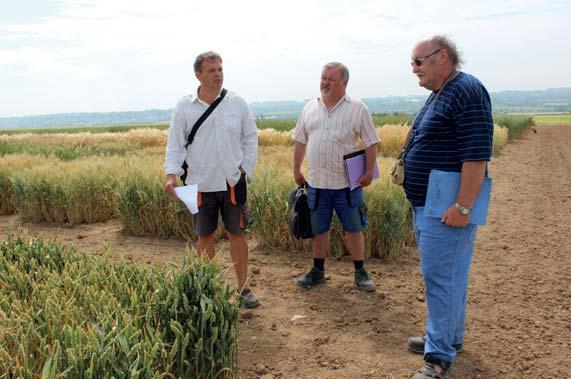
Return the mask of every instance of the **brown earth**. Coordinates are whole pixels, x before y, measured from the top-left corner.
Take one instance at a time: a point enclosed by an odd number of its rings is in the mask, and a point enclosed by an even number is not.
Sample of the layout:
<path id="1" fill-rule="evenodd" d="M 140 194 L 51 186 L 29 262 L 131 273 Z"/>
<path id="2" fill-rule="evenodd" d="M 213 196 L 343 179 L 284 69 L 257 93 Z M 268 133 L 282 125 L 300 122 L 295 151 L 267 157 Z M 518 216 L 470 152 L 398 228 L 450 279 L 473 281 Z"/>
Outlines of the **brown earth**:
<path id="1" fill-rule="evenodd" d="M 471 274 L 465 352 L 460 355 L 452 372 L 452 378 L 571 378 L 571 276 L 570 272 L 571 206 L 571 126 L 539 126 L 508 147 L 491 164 L 490 171 L 494 184 L 489 224 L 480 229 Z M 371 294 L 357 292 L 352 288 L 353 272 L 350 259 L 329 259 L 326 264 L 328 283 L 309 291 L 296 287 L 295 280 L 310 264 L 310 252 L 260 251 L 251 240 L 250 282 L 263 305 L 252 311 L 243 311 L 239 344 L 239 373 L 241 378 L 407 378 L 422 364 L 422 358 L 406 351 L 407 336 L 419 335 L 423 332 L 426 309 L 423 300 L 423 286 L 415 251 L 411 251 L 392 263 L 371 259 L 366 264 L 379 289 Z M 29 233 L 52 237 L 95 254 L 105 253 L 147 264 L 154 262 L 180 262 L 185 247 L 182 241 L 124 236 L 119 221 L 69 227 L 40 224 L 21 223 L 18 216 L 0 217 L 0 238 L 15 225 L 22 225 Z M 228 265 L 227 246 L 221 245 L 224 266 Z"/>

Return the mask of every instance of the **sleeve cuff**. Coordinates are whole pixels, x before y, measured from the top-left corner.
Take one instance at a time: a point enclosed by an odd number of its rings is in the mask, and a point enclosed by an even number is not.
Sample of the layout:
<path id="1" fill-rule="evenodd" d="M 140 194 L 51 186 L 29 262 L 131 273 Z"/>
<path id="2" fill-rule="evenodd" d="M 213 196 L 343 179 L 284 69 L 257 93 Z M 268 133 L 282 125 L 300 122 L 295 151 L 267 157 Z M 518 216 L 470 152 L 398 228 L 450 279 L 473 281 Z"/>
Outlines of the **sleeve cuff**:
<path id="1" fill-rule="evenodd" d="M 184 171 L 181 166 L 180 168 L 166 167 L 164 171 L 165 175 L 167 175 L 172 174 L 178 176 L 176 177 L 180 177 L 184 172 Z"/>

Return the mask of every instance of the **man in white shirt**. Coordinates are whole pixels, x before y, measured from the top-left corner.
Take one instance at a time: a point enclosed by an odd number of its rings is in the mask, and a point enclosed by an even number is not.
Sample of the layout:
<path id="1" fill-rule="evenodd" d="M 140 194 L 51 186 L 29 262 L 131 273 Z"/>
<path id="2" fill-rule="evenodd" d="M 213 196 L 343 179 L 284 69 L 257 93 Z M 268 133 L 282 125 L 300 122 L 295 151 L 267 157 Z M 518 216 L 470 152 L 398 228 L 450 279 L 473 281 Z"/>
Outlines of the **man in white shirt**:
<path id="1" fill-rule="evenodd" d="M 174 189 L 177 185 L 177 177 L 183 174 L 183 161 L 187 164 L 188 170 L 185 184 L 197 184 L 199 193 L 198 198 L 199 211 L 193 218 L 196 233 L 198 237 L 197 252 L 211 259 L 215 256 L 214 239 L 219 212 L 222 217 L 230 244 L 230 254 L 236 272 L 238 288 L 244 307 L 251 308 L 258 306 L 259 302 L 251 290 L 246 287 L 247 274 L 248 246 L 243 231 L 247 224 L 246 193 L 246 182 L 251 181 L 256 160 L 258 145 L 256 124 L 247 103 L 233 92 L 229 91 L 219 104 L 198 129 L 191 144 L 187 146 L 187 139 L 195 123 L 214 101 L 221 96 L 223 81 L 223 70 L 221 56 L 214 52 L 206 52 L 197 56 L 194 65 L 195 76 L 200 83 L 195 96 L 189 95 L 184 97 L 178 102 L 172 117 L 166 149 L 164 169 L 167 179 L 165 188 L 168 193 L 176 197 Z"/>
<path id="2" fill-rule="evenodd" d="M 299 186 L 307 182 L 301 171 L 301 165 L 307 151 L 308 161 L 308 200 L 312 229 L 315 236 L 312 240 L 314 266 L 296 281 L 301 287 L 309 288 L 325 282 L 324 263 L 330 244 L 330 226 L 334 209 L 345 231 L 345 241 L 355 266 L 355 285 L 359 290 L 374 291 L 375 287 L 364 267 L 365 246 L 363 232 L 368 222 L 363 189 L 371 183 L 376 156 L 376 145 L 380 140 L 375 130 L 373 121 L 365 105 L 361 100 L 346 95 L 349 72 L 346 66 L 338 62 L 333 62 L 325 65 L 322 70 L 320 88 L 322 96 L 307 103 L 300 116 L 294 131 L 294 179 Z M 363 141 L 365 148 L 366 172 L 359 180 L 361 186 L 350 190 L 344 167 L 343 156 L 359 150 L 358 139 Z"/>

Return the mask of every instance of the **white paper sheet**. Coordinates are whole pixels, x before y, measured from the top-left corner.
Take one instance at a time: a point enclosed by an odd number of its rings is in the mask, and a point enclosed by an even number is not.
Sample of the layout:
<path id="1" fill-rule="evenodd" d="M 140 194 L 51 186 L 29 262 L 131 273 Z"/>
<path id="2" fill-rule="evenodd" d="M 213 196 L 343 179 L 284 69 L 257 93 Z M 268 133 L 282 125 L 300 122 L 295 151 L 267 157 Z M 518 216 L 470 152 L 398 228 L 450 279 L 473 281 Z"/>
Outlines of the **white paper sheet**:
<path id="1" fill-rule="evenodd" d="M 176 194 L 179 199 L 184 202 L 192 214 L 198 213 L 197 194 L 198 196 L 197 185 L 195 184 L 190 184 L 192 185 L 180 186 L 174 188 Z"/>

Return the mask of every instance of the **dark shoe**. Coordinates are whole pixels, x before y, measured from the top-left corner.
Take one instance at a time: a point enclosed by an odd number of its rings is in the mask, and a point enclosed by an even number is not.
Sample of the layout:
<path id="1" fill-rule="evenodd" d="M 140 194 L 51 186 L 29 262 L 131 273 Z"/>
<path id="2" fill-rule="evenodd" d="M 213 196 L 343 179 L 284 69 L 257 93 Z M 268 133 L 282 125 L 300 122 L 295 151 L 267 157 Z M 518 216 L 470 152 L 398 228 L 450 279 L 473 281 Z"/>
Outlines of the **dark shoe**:
<path id="1" fill-rule="evenodd" d="M 368 273 L 365 269 L 366 268 L 361 268 L 357 270 L 356 270 L 354 275 L 355 279 L 355 284 L 358 289 L 369 292 L 372 292 L 376 290 L 375 286 L 371 280 Z"/>
<path id="2" fill-rule="evenodd" d="M 414 337 L 410 337 L 408 340 L 408 349 L 412 352 L 419 354 L 424 354 L 425 338 L 423 337 L 416 336 Z M 463 351 L 463 344 L 454 344 L 456 345 L 452 345 L 456 350 L 457 355 Z"/>
<path id="3" fill-rule="evenodd" d="M 259 300 L 257 298 L 254 294 L 249 288 L 245 288 L 239 295 L 240 301 L 241 306 L 248 309 L 255 308 L 259 306 L 260 304 Z"/>
<path id="4" fill-rule="evenodd" d="M 311 270 L 301 276 L 297 280 L 297 284 L 307 289 L 323 283 L 325 282 L 324 272 L 315 267 L 312 267 Z"/>
<path id="5" fill-rule="evenodd" d="M 447 378 L 450 372 L 450 364 L 443 364 L 441 365 L 429 362 L 425 362 L 424 366 L 420 369 L 413 375 L 411 379 L 440 379 Z"/>

